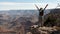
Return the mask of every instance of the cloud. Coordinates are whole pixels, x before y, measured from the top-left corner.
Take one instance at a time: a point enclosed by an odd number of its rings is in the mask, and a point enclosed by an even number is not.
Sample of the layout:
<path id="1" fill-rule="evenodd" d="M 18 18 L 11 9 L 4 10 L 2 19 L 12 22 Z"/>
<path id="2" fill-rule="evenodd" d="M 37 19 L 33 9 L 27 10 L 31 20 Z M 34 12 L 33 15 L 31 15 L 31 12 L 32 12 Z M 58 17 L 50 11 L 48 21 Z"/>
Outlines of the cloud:
<path id="1" fill-rule="evenodd" d="M 28 10 L 31 9 L 36 9 L 35 5 L 33 4 L 35 4 L 39 7 L 43 7 L 44 8 L 47 3 L 21 3 L 9 2 L 0 2 L 0 10 L 20 10 L 25 9 L 23 10 L 28 9 Z M 48 4 L 47 10 L 48 9 L 55 8 L 57 4 L 49 3 Z"/>

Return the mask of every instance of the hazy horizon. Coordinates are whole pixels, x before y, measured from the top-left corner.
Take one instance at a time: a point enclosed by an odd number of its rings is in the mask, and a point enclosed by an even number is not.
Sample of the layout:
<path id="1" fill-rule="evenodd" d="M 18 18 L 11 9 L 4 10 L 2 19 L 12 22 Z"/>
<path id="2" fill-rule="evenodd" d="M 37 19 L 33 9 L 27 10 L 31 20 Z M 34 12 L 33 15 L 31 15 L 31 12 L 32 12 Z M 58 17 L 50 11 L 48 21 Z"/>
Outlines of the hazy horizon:
<path id="1" fill-rule="evenodd" d="M 23 9 L 23 10 L 31 10 L 32 9 L 33 10 L 33 9 L 36 9 L 36 7 L 35 7 L 35 3 L 38 7 L 41 8 L 41 7 L 44 8 L 46 4 L 48 4 L 48 7 L 46 9 L 52 9 L 52 8 L 56 8 L 59 2 L 60 3 L 60 0 L 52 0 L 52 1 L 51 0 L 0 0 L 0 10 L 22 10 Z M 53 1 L 53 2 L 52 2 Z"/>

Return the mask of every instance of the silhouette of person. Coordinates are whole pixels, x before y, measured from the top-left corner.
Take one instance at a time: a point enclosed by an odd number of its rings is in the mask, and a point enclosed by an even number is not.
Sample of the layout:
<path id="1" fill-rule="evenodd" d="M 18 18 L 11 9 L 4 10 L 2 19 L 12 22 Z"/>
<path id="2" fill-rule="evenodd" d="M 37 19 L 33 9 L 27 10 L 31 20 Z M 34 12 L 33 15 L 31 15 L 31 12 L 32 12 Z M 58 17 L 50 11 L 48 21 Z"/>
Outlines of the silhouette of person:
<path id="1" fill-rule="evenodd" d="M 44 22 L 43 24 L 44 18 L 43 19 L 44 11 L 47 7 L 49 5 L 47 4 L 43 10 L 43 8 L 39 8 L 37 7 L 39 6 L 35 5 L 39 12 L 39 21 L 38 21 L 41 26 L 43 26 Z M 42 20 L 42 23 L 39 22 Z"/>

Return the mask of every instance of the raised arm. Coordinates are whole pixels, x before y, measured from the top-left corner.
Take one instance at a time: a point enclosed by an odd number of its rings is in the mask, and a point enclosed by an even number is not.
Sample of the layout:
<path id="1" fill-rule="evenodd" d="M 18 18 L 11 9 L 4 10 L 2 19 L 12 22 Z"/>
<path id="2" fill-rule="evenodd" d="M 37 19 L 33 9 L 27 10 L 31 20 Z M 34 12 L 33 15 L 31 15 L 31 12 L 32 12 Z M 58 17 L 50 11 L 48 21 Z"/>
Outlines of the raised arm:
<path id="1" fill-rule="evenodd" d="M 45 10 L 47 8 L 48 4 L 47 4 L 44 9 Z"/>
<path id="2" fill-rule="evenodd" d="M 38 10 L 39 11 L 40 10 L 36 4 L 35 5 L 35 6 Z"/>

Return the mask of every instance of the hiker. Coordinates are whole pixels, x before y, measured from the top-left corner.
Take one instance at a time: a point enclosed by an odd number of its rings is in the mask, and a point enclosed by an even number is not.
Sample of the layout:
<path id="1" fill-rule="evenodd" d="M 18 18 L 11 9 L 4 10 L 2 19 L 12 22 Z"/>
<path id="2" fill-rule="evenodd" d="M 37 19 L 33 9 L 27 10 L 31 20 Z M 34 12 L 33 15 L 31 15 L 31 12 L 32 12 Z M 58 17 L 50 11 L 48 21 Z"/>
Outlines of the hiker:
<path id="1" fill-rule="evenodd" d="M 39 6 L 35 5 L 39 12 L 39 21 L 38 20 L 39 23 L 38 24 L 41 26 L 43 26 L 44 22 L 44 10 L 47 8 L 48 4 L 47 4 L 43 10 L 43 8 L 39 8 L 37 7 Z M 42 23 L 40 23 L 41 22 L 42 19 Z"/>

